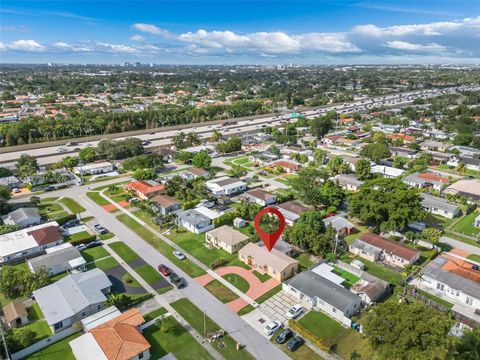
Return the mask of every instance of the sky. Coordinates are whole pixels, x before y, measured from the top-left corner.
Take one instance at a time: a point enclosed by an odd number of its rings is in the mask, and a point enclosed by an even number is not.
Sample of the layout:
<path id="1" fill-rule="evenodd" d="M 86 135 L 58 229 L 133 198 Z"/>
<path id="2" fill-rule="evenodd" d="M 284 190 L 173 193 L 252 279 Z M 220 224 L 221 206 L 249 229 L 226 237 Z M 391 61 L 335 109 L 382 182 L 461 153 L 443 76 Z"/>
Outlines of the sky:
<path id="1" fill-rule="evenodd" d="M 480 1 L 444 0 L 362 1 L 326 1 L 321 0 L 273 1 L 234 0 L 212 1 L 117 1 L 113 0 L 85 1 L 60 0 L 54 1 L 28 0 L 18 1 L 2 0 L 0 4 L 0 63 L 118 63 L 138 61 L 144 63 L 167 64 L 369 64 L 480 63 Z"/>

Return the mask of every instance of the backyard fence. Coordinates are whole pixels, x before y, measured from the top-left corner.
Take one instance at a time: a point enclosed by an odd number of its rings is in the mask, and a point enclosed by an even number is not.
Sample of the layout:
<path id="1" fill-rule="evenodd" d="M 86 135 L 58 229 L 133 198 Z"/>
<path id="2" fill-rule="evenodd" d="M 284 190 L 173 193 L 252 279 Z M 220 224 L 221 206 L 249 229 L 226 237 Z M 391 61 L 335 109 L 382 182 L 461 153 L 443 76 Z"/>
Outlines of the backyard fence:
<path id="1" fill-rule="evenodd" d="M 66 329 L 47 338 L 37 342 L 24 349 L 12 354 L 11 357 L 12 360 L 16 360 L 21 359 L 36 352 L 65 338 L 79 331 L 75 327 L 71 327 Z"/>

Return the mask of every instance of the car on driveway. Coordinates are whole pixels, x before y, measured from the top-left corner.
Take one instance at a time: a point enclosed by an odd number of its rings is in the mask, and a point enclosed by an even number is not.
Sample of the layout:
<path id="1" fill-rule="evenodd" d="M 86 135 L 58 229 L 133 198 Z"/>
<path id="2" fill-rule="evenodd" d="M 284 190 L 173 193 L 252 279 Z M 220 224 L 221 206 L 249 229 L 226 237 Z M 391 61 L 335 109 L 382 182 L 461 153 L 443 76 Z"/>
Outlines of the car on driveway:
<path id="1" fill-rule="evenodd" d="M 275 340 L 278 344 L 283 344 L 293 336 L 293 334 L 292 330 L 287 328 L 278 335 Z"/>
<path id="2" fill-rule="evenodd" d="M 293 306 L 287 311 L 286 316 L 286 317 L 290 319 L 294 319 L 301 315 L 304 309 L 303 308 L 300 304 L 298 304 Z"/>
<path id="3" fill-rule="evenodd" d="M 103 242 L 98 240 L 96 240 L 91 242 L 87 244 L 86 243 L 86 248 L 91 248 L 103 245 Z"/>
<path id="4" fill-rule="evenodd" d="M 294 351 L 300 347 L 305 342 L 304 339 L 298 336 L 296 336 L 289 340 L 286 346 L 288 350 L 293 351 Z"/>
<path id="5" fill-rule="evenodd" d="M 106 234 L 110 231 L 99 224 L 96 224 L 93 226 L 95 231 L 99 234 Z"/>
<path id="6" fill-rule="evenodd" d="M 264 333 L 268 336 L 269 336 L 273 335 L 276 331 L 280 329 L 282 325 L 279 321 L 273 321 L 266 325 L 264 329 Z"/>
<path id="7" fill-rule="evenodd" d="M 84 250 L 87 248 L 85 244 L 78 244 L 80 245 L 76 245 L 76 247 L 79 251 Z"/>
<path id="8" fill-rule="evenodd" d="M 163 264 L 160 264 L 158 267 L 158 271 L 165 276 L 169 276 L 172 272 L 172 270 L 170 268 Z"/>
<path id="9" fill-rule="evenodd" d="M 184 278 L 179 276 L 174 272 L 172 272 L 169 276 L 170 281 L 179 289 L 184 287 L 186 286 L 186 282 Z"/>
<path id="10" fill-rule="evenodd" d="M 186 257 L 181 251 L 177 250 L 176 249 L 173 253 L 173 254 L 177 259 L 182 260 L 186 259 Z"/>
<path id="11" fill-rule="evenodd" d="M 80 220 L 76 219 L 73 219 L 66 222 L 66 223 L 61 226 L 66 229 L 69 228 L 74 227 L 80 225 Z"/>

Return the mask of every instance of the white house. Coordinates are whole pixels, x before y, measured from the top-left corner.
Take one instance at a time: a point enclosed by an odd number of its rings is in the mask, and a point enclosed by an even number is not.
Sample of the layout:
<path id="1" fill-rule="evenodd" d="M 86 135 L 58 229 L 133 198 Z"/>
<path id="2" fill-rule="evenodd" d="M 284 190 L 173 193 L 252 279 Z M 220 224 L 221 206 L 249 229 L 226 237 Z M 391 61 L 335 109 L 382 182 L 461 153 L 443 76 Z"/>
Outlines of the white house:
<path id="1" fill-rule="evenodd" d="M 114 169 L 114 165 L 109 162 L 104 161 L 102 162 L 97 162 L 74 167 L 73 172 L 80 175 L 94 175 L 108 173 L 113 171 Z"/>
<path id="2" fill-rule="evenodd" d="M 262 206 L 267 206 L 275 203 L 276 201 L 276 196 L 273 194 L 266 191 L 262 189 L 252 189 L 254 190 L 250 190 L 244 194 L 244 197 L 248 200 Z"/>
<path id="3" fill-rule="evenodd" d="M 46 254 L 27 260 L 27 263 L 31 271 L 34 273 L 43 268 L 48 272 L 49 276 L 53 276 L 62 272 L 76 270 L 82 271 L 85 269 L 86 261 L 77 248 L 69 243 L 66 243 L 46 249 Z"/>
<path id="4" fill-rule="evenodd" d="M 380 174 L 388 178 L 395 178 L 401 176 L 402 176 L 405 171 L 404 170 L 382 165 L 375 165 L 371 167 L 371 173 L 374 174 Z"/>
<path id="5" fill-rule="evenodd" d="M 206 182 L 207 189 L 211 191 L 214 195 L 219 196 L 225 195 L 230 196 L 241 193 L 247 190 L 247 184 L 244 182 L 236 178 L 231 178 L 227 176 L 226 176 L 210 180 Z"/>
<path id="6" fill-rule="evenodd" d="M 42 221 L 38 211 L 36 208 L 21 208 L 13 211 L 2 217 L 4 224 L 12 225 L 16 225 L 24 228 L 27 227 L 40 224 Z"/>
<path id="7" fill-rule="evenodd" d="M 421 196 L 422 197 L 421 204 L 424 209 L 429 212 L 433 214 L 439 215 L 447 218 L 452 219 L 461 213 L 461 209 L 456 203 L 450 202 L 445 199 L 431 195 L 427 193 L 422 193 Z"/>
<path id="8" fill-rule="evenodd" d="M 177 214 L 177 218 L 176 221 L 178 225 L 184 227 L 189 231 L 196 234 L 200 234 L 213 229 L 214 227 L 213 222 L 212 224 L 212 219 L 196 209 L 188 209 L 190 210 L 183 211 Z"/>

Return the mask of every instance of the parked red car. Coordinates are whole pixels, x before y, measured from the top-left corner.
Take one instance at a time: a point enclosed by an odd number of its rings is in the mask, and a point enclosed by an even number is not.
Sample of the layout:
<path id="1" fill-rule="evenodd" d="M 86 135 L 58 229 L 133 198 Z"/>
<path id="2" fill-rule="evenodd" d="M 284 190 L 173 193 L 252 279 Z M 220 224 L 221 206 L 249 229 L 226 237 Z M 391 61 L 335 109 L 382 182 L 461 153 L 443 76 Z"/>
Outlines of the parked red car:
<path id="1" fill-rule="evenodd" d="M 172 270 L 168 267 L 162 264 L 158 266 L 158 271 L 164 275 L 165 276 L 169 276 L 172 272 Z"/>

